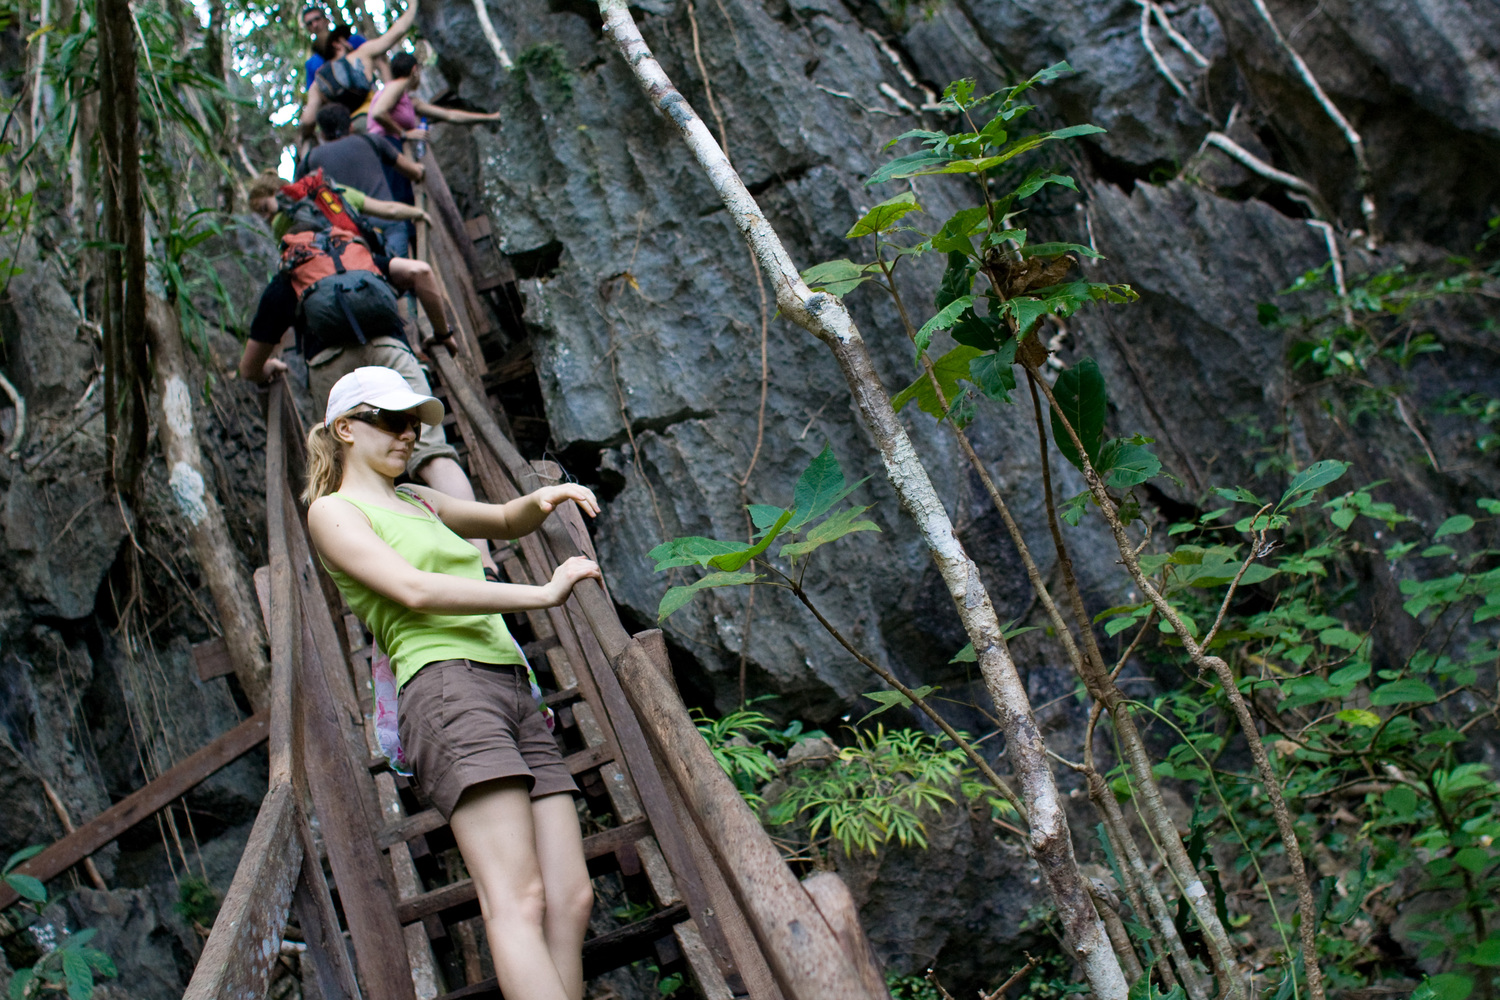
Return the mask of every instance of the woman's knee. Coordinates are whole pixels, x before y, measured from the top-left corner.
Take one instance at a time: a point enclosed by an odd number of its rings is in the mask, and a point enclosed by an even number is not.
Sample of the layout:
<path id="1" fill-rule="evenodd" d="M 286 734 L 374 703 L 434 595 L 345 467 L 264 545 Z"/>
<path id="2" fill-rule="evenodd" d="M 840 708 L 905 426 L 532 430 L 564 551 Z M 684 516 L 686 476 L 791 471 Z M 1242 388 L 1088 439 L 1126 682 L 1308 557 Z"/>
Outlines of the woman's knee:
<path id="1" fill-rule="evenodd" d="M 541 928 L 547 912 L 547 896 L 541 878 L 501 887 L 487 886 L 480 882 L 476 886 L 484 918 L 488 924 L 523 924 Z"/>
<path id="2" fill-rule="evenodd" d="M 592 883 L 586 877 L 580 880 L 572 880 L 568 886 L 555 889 L 548 897 L 547 901 L 549 917 L 554 915 L 572 923 L 586 926 L 591 916 L 595 901 Z"/>

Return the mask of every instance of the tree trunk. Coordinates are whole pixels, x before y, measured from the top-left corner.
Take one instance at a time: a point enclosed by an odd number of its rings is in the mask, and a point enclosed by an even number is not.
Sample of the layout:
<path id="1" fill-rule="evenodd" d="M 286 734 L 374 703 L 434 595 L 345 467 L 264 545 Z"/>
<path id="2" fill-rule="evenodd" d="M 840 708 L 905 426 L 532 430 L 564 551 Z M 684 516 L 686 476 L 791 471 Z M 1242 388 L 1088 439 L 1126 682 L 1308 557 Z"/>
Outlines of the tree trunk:
<path id="1" fill-rule="evenodd" d="M 238 681 L 256 711 L 267 710 L 270 671 L 257 603 L 240 568 L 240 556 L 233 546 L 221 507 L 204 479 L 201 447 L 193 419 L 192 392 L 186 381 L 181 332 L 175 307 L 154 296 L 150 299 L 147 324 L 154 363 L 153 386 L 159 407 L 158 433 L 169 474 L 170 491 L 177 511 L 186 524 L 194 555 L 216 606 L 223 635 Z"/>
<path id="2" fill-rule="evenodd" d="M 1129 987 L 1078 869 L 1066 818 L 1024 685 L 1009 655 L 993 605 L 979 577 L 977 566 L 967 555 L 875 371 L 859 331 L 842 303 L 831 295 L 810 293 L 774 230 L 704 124 L 662 70 L 642 38 L 624 0 L 598 0 L 606 31 L 614 40 L 654 106 L 676 124 L 773 283 L 780 310 L 830 347 L 880 452 L 888 476 L 906 513 L 917 523 L 970 638 L 1006 737 L 1006 749 L 1021 787 L 1030 825 L 1028 847 L 1057 906 L 1067 944 L 1100 1000 L 1125 1000 Z"/>

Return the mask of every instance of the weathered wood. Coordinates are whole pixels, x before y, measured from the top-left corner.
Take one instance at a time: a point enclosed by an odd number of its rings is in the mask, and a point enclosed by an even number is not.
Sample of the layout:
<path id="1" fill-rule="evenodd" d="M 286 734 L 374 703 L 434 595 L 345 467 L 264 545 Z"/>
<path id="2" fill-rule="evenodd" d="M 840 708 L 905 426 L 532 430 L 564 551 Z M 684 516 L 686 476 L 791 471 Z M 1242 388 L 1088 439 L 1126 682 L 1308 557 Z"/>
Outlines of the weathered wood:
<path id="1" fill-rule="evenodd" d="M 657 752 L 656 759 L 670 774 L 751 927 L 784 995 L 791 1000 L 872 1000 L 872 995 L 822 915 L 803 889 L 694 726 L 685 706 L 640 642 L 632 640 L 618 661 L 616 672 Z"/>
<path id="2" fill-rule="evenodd" d="M 695 922 L 688 920 L 674 927 L 673 933 L 685 962 L 692 974 L 702 1000 L 734 1000 L 734 993 L 724 979 Z"/>
<path id="3" fill-rule="evenodd" d="M 429 915 L 443 912 L 478 899 L 472 879 L 464 879 L 445 886 L 402 900 L 398 908 L 399 918 L 403 924 L 409 924 Z M 590 861 L 616 853 L 623 846 L 632 844 L 644 834 L 648 827 L 643 820 L 620 827 L 613 828 L 585 837 L 583 843 L 585 858 Z"/>
<path id="4" fill-rule="evenodd" d="M 888 991 L 882 966 L 869 941 L 859 920 L 857 905 L 845 882 L 835 873 L 826 871 L 813 874 L 802 881 L 803 888 L 825 920 L 857 971 L 867 991 L 872 998 L 888 998 Z"/>
<path id="5" fill-rule="evenodd" d="M 639 921 L 583 942 L 583 969 L 586 980 L 647 956 L 650 945 L 658 939 L 671 933 L 674 927 L 689 918 L 685 906 L 677 905 L 659 911 Z M 492 978 L 443 995 L 439 1000 L 501 1000 L 497 979 Z"/>
<path id="6" fill-rule="evenodd" d="M 297 834 L 304 858 L 301 874 L 293 899 L 293 905 L 308 953 L 322 1000 L 360 1000 L 359 990 L 332 898 L 306 817 L 299 814 Z"/>
<path id="7" fill-rule="evenodd" d="M 29 875 L 46 882 L 72 867 L 115 840 L 122 834 L 188 792 L 208 777 L 266 740 L 269 732 L 269 717 L 262 712 L 221 735 L 138 790 L 96 816 L 15 869 L 16 873 Z M 9 885 L 0 883 L 0 910 L 13 904 L 20 898 Z"/>
<path id="8" fill-rule="evenodd" d="M 200 680 L 205 682 L 234 672 L 234 664 L 229 655 L 227 645 L 222 638 L 214 638 L 193 645 L 190 650 Z"/>
<path id="9" fill-rule="evenodd" d="M 287 540 L 286 505 L 282 499 L 288 492 L 287 452 L 288 416 L 291 404 L 285 378 L 275 380 L 271 389 L 267 419 L 266 476 L 266 515 L 269 567 L 258 568 L 253 577 L 270 641 L 271 669 L 270 696 L 271 700 L 270 779 L 272 785 L 292 780 L 292 749 L 293 727 L 292 694 L 298 654 L 297 600 Z"/>
<path id="10" fill-rule="evenodd" d="M 297 811 L 290 783 L 278 784 L 264 799 L 240 862 L 184 996 L 184 1000 L 259 1000 L 266 995 L 271 971 L 278 957 L 289 905 L 303 862 L 303 847 L 296 833 Z"/>

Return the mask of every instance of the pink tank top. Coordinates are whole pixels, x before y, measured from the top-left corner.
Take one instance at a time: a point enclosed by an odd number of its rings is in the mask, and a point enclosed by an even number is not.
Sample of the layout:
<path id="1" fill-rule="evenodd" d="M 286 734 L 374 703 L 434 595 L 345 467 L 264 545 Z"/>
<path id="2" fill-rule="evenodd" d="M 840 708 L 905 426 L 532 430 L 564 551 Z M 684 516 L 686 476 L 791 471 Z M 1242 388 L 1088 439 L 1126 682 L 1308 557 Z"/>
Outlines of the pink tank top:
<path id="1" fill-rule="evenodd" d="M 403 132 L 418 127 L 418 119 L 409 93 L 403 93 L 392 109 L 390 116 L 401 128 Z M 374 135 L 388 135 L 386 131 L 372 116 L 367 129 L 368 133 Z M 401 138 L 401 134 L 397 134 L 395 138 Z"/>

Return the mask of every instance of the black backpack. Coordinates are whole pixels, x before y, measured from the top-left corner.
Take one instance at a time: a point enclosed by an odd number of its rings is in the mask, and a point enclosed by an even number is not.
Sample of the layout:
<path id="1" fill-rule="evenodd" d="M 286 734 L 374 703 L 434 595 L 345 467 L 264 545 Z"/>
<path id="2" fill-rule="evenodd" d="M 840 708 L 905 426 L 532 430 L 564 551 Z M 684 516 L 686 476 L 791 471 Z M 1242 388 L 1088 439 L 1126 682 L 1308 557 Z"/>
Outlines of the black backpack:
<path id="1" fill-rule="evenodd" d="M 344 106 L 354 113 L 362 106 L 373 88 L 373 82 L 367 77 L 362 62 L 344 57 L 321 65 L 315 74 L 315 82 L 326 99 Z"/>

